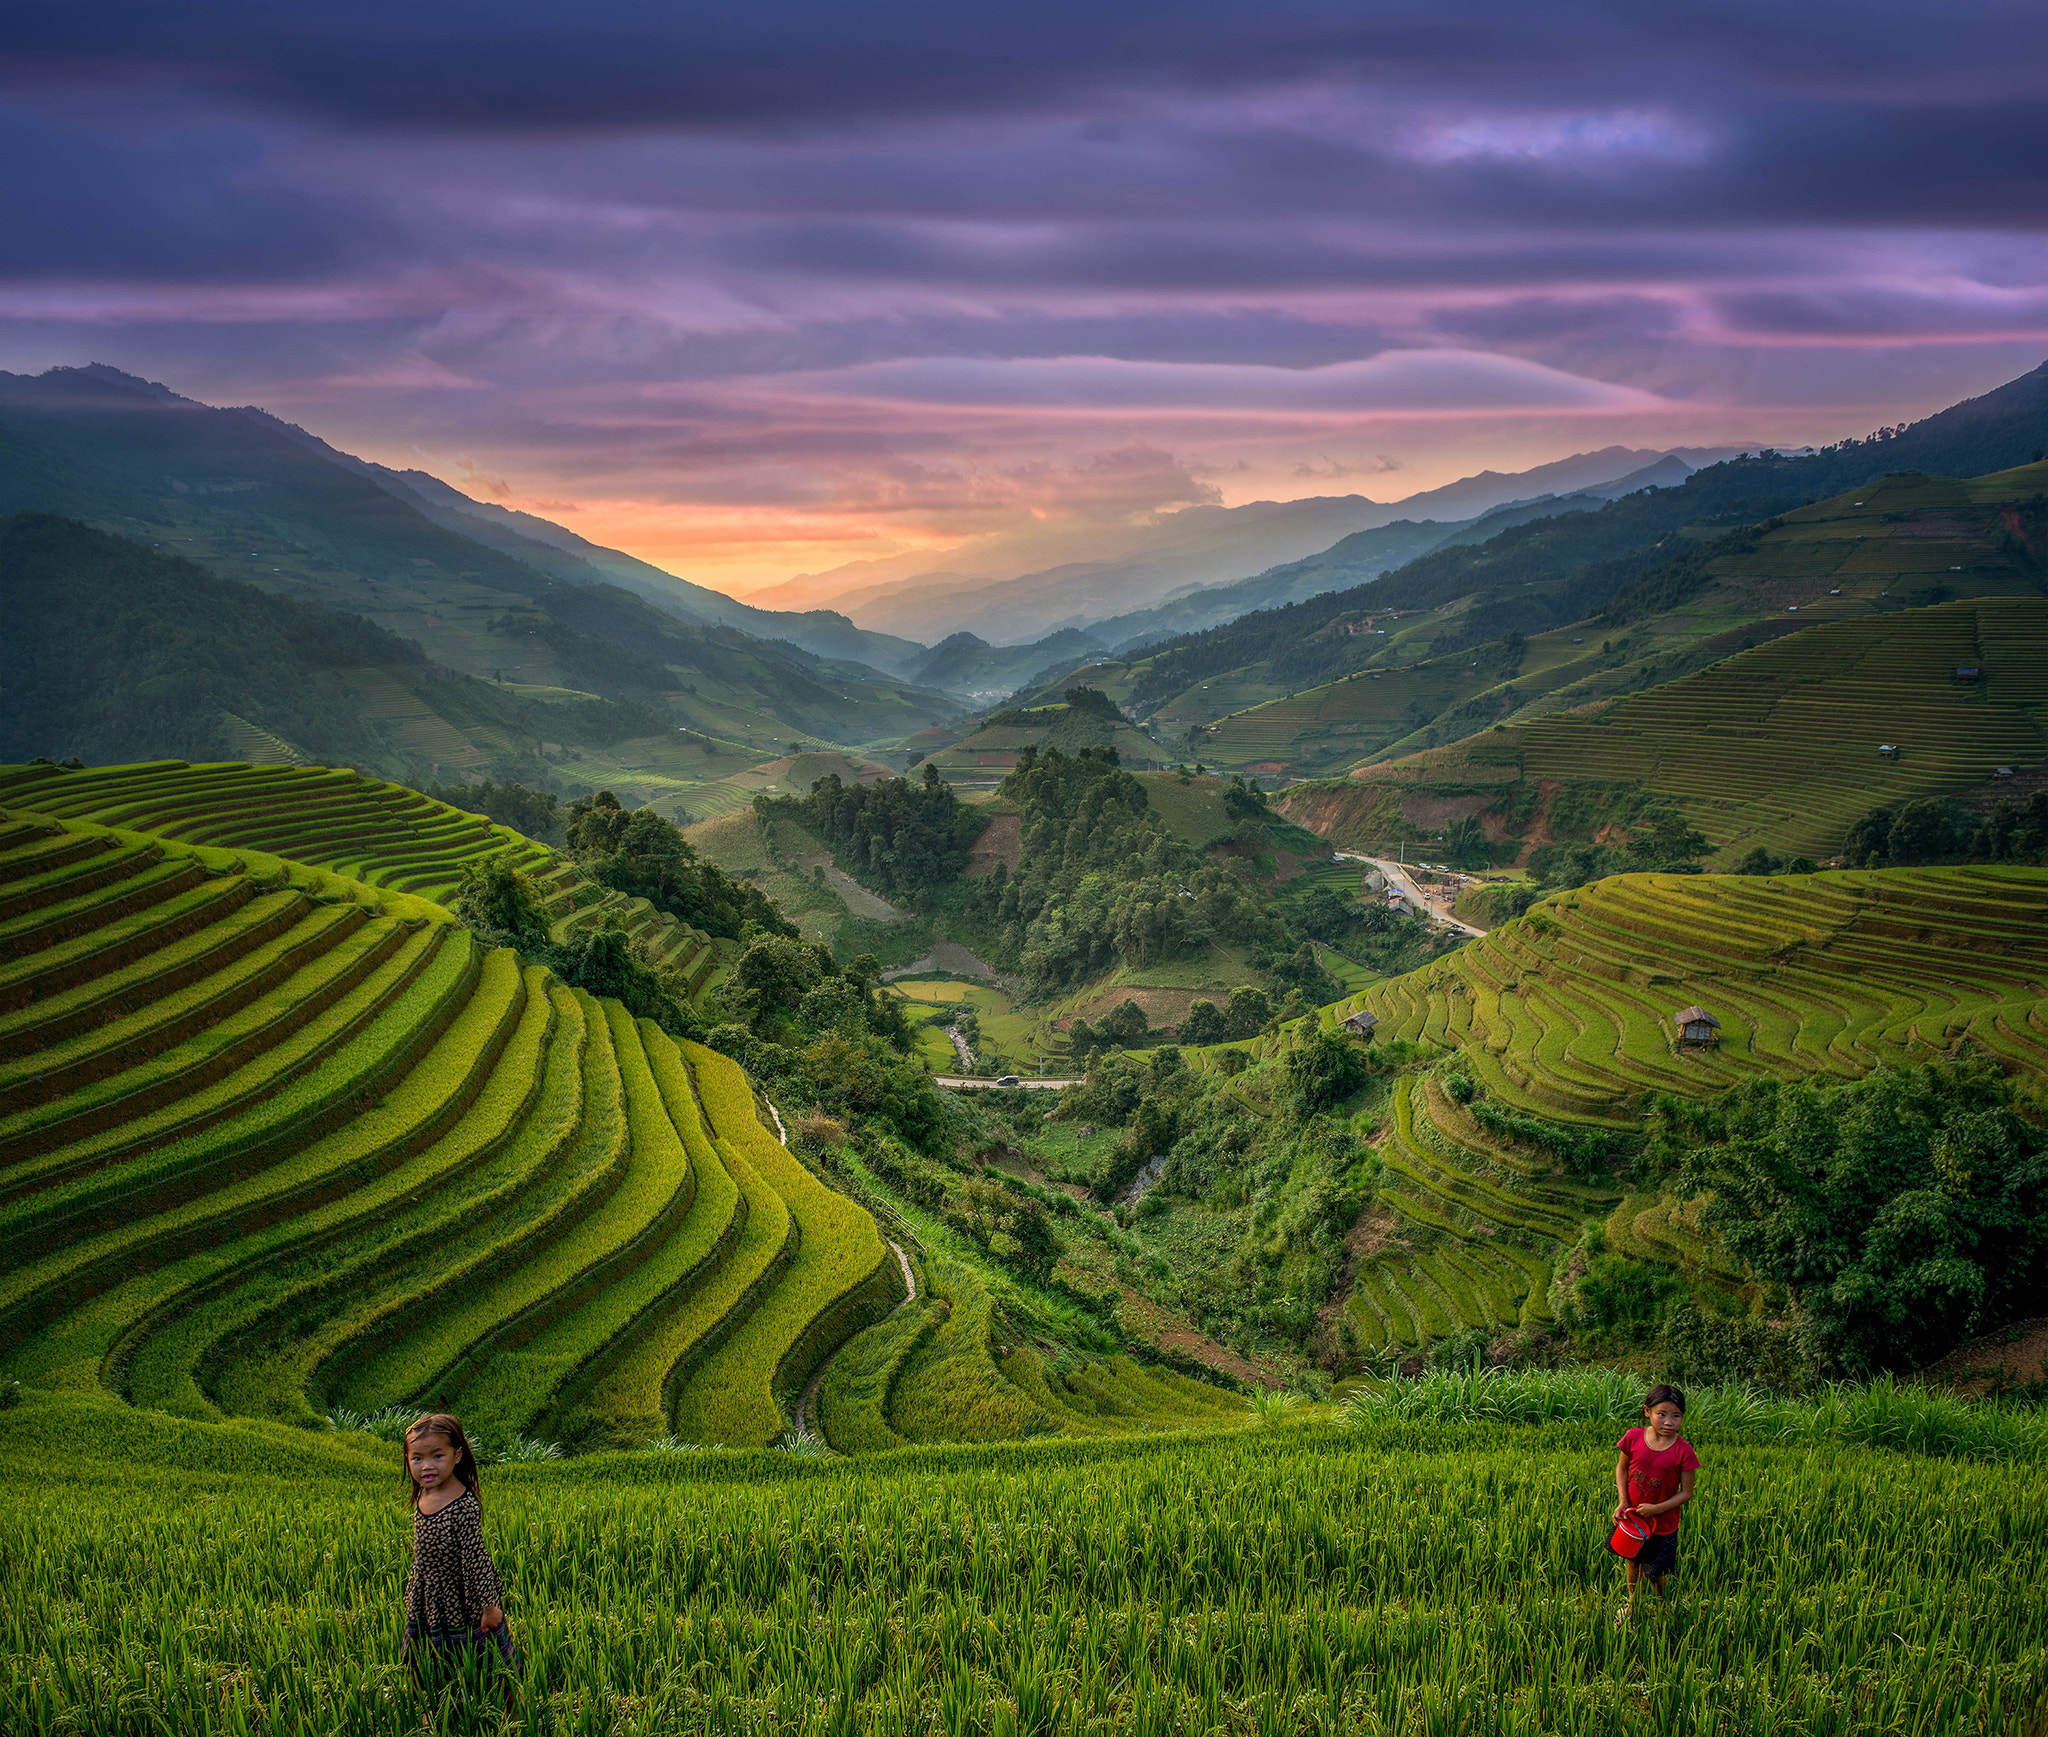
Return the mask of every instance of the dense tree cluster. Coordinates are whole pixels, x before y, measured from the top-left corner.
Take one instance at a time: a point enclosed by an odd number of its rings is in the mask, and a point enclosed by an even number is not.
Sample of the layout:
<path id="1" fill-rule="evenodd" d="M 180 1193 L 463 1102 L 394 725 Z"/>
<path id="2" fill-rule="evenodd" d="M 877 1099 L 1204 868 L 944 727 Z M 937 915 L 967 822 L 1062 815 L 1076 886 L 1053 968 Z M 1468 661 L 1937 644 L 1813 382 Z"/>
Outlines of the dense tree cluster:
<path id="1" fill-rule="evenodd" d="M 2035 791 L 2021 806 L 2002 799 L 1982 817 L 1953 801 L 1929 798 L 1876 809 L 1852 824 L 1844 842 L 1843 861 L 1855 867 L 1912 866 L 1953 862 L 2038 862 L 2048 855 L 2048 791 Z"/>
<path id="2" fill-rule="evenodd" d="M 1209 1331 L 1230 1337 L 1271 1336 L 1307 1353 L 1315 1347 L 1320 1309 L 1345 1262 L 1344 1236 L 1383 1175 L 1375 1152 L 1349 1129 L 1311 1104 L 1336 1105 L 1374 1063 L 1350 1039 L 1334 1037 L 1231 1081 L 1179 1067 L 1160 1070 L 1121 1056 L 1097 1065 L 1127 1076 L 1102 1080 L 1101 1097 L 1136 1088 L 1118 1169 L 1144 1162 L 1138 1151 L 1168 1153 L 1155 1192 L 1200 1202 L 1216 1215 L 1236 1214 L 1240 1238 L 1180 1301 Z M 1245 1090 L 1270 1113 L 1246 1115 Z"/>
<path id="3" fill-rule="evenodd" d="M 1144 966 L 1187 955 L 1217 941 L 1263 952 L 1294 944 L 1285 926 L 1263 910 L 1253 888 L 1235 872 L 1172 836 L 1149 804 L 1143 783 L 1120 767 L 1114 748 L 1084 748 L 1073 756 L 1033 747 L 1004 781 L 1000 793 L 1019 804 L 1024 860 L 1014 879 L 1003 866 L 964 889 L 963 910 L 1005 960 L 1047 986 L 1069 985 L 1116 965 Z"/>
<path id="4" fill-rule="evenodd" d="M 422 793 L 464 811 L 479 813 L 538 842 L 559 846 L 566 842 L 565 817 L 558 797 L 554 793 L 534 789 L 508 778 L 494 782 L 487 778 L 477 783 L 448 786 L 428 782 Z"/>
<path id="5" fill-rule="evenodd" d="M 1546 888 L 1574 888 L 1615 873 L 1639 872 L 1698 873 L 1703 869 L 1700 860 L 1711 848 L 1711 841 L 1674 810 L 1658 810 L 1645 815 L 1624 843 L 1556 843 L 1540 846 L 1530 855 L 1530 872 Z"/>
<path id="6" fill-rule="evenodd" d="M 948 1226 L 966 1237 L 990 1257 L 1017 1270 L 1040 1287 L 1049 1286 L 1063 1250 L 1042 1202 L 1017 1186 L 1011 1178 L 983 1174 L 954 1191 L 942 1216 Z"/>
<path id="7" fill-rule="evenodd" d="M 1287 1079 L 1303 1112 L 1312 1113 L 1328 1109 L 1357 1091 L 1367 1078 L 1358 1043 L 1347 1034 L 1333 1030 L 1319 1030 L 1289 1052 L 1286 1064 Z"/>
<path id="8" fill-rule="evenodd" d="M 817 781 L 805 798 L 756 796 L 755 807 L 764 823 L 779 816 L 795 821 L 825 842 L 848 875 L 890 896 L 916 902 L 958 878 L 967 865 L 973 843 L 987 823 L 987 816 L 963 806 L 933 766 L 927 765 L 920 780 L 897 779 L 847 785 L 835 773 Z"/>
<path id="9" fill-rule="evenodd" d="M 1707 1198 L 1701 1222 L 1760 1277 L 1786 1289 L 1796 1335 L 1822 1373 L 1858 1374 L 1933 1361 L 1963 1339 L 2028 1312 L 2048 1284 L 2048 1140 L 2037 1105 L 2021 1097 L 1988 1058 L 1880 1070 L 1858 1082 L 1831 1087 L 1755 1078 L 1706 1105 L 1664 1104 L 1663 1146 L 1681 1151 L 1680 1179 Z"/>
<path id="10" fill-rule="evenodd" d="M 1070 1056 L 1077 1065 L 1085 1065 L 1090 1057 L 1102 1051 L 1127 1047 L 1141 1041 L 1149 1033 L 1149 1022 L 1143 1010 L 1135 1000 L 1127 998 L 1096 1025 L 1083 1018 L 1076 1018 L 1070 1025 L 1067 1035 Z"/>
<path id="11" fill-rule="evenodd" d="M 628 811 L 609 790 L 572 804 L 566 830 L 567 846 L 601 884 L 628 895 L 647 898 L 656 907 L 713 936 L 736 940 L 750 922 L 778 935 L 795 933 L 766 894 L 751 884 L 734 880 L 716 865 L 700 857 L 672 823 L 649 808 Z"/>
<path id="12" fill-rule="evenodd" d="M 621 928 L 585 929 L 558 943 L 551 938 L 551 922 L 536 884 L 506 856 L 470 864 L 450 907 L 454 915 L 488 945 L 508 946 L 549 967 L 566 983 L 594 995 L 615 997 L 636 1017 L 650 1019 L 676 1036 L 700 1036 L 700 1027 L 688 1010 L 686 991 L 632 944 Z"/>
<path id="13" fill-rule="evenodd" d="M 750 926 L 744 948 L 720 995 L 733 1020 L 710 1031 L 705 1041 L 729 1054 L 790 1102 L 867 1129 L 882 1129 L 934 1157 L 950 1151 L 948 1109 L 927 1073 L 909 1056 L 910 1029 L 899 1001 L 876 993 L 882 969 L 866 954 L 841 969 L 829 950 L 787 934 L 773 934 Z"/>

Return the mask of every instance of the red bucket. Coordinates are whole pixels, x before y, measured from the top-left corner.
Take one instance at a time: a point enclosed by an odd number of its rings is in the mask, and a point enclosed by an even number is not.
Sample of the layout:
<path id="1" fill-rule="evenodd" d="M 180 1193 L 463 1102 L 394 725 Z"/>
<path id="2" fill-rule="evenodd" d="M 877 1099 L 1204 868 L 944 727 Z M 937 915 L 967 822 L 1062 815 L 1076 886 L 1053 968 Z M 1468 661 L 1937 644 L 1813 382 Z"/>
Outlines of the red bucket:
<path id="1" fill-rule="evenodd" d="M 1610 1551 L 1624 1559 L 1633 1560 L 1639 1555 L 1652 1534 L 1651 1523 L 1630 1510 L 1624 1513 L 1617 1524 L 1609 1541 Z"/>

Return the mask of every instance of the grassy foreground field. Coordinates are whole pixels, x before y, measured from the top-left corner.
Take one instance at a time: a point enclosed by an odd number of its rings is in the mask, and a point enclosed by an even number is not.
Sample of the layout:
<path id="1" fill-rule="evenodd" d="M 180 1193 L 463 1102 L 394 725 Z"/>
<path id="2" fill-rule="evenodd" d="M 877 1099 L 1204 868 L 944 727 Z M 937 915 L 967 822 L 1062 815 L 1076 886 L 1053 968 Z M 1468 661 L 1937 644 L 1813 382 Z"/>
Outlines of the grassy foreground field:
<path id="1" fill-rule="evenodd" d="M 1613 1422 L 1520 1426 L 1467 1422 L 1284 1426 L 1195 1442 L 1155 1438 L 910 1451 L 832 1464 L 759 1454 L 649 1454 L 485 1471 L 485 1523 L 522 1653 L 516 1703 L 527 1732 L 962 1733 L 1924 1733 L 2028 1736 L 2048 1709 L 2048 1607 L 2037 1594 L 2048 1512 L 2040 1463 L 1986 1465 L 1826 1443 L 1822 1452 L 1701 1429 L 1702 1494 L 1687 1515 L 1675 1598 L 1617 1626 L 1619 1566 L 1604 1552 Z M 12 1496 L 0 1518 L 0 1721 L 10 1733 L 271 1733 L 353 1737 L 421 1730 L 422 1703 L 397 1660 L 410 1535 L 393 1447 L 246 1425 L 209 1426 L 137 1414 L 100 1400 L 35 1397 L 0 1418 L 0 1467 Z M 498 1729 L 487 1703 L 452 1700 L 432 1728 Z"/>

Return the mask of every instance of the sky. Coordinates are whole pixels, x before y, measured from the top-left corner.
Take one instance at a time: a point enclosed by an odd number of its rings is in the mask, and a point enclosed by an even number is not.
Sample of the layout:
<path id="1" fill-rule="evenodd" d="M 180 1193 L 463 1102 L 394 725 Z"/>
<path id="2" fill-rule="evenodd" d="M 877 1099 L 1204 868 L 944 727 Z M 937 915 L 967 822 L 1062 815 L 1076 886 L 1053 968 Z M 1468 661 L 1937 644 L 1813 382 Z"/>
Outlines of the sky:
<path id="1" fill-rule="evenodd" d="M 933 566 L 994 540 L 1138 522 L 1191 505 L 1357 493 L 1389 501 L 1481 469 L 1512 470 L 1591 448 L 1821 443 L 1927 414 L 2048 358 L 2048 9 L 2035 0 L 1707 5 L 1343 0 L 1041 0 L 999 8 L 915 0 L 276 3 L 272 0 L 102 0 L 9 11 L 0 65 L 0 369 L 105 361 L 215 404 L 257 403 L 366 458 L 418 468 L 736 594 L 839 564 L 929 551 Z"/>

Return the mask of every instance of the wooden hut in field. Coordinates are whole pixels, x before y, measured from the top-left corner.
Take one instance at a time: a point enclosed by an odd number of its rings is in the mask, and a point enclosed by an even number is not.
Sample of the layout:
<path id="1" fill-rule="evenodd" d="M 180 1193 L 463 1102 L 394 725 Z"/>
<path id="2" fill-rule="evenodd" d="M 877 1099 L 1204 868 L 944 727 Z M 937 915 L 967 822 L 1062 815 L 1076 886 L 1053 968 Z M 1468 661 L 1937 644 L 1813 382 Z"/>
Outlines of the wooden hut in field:
<path id="1" fill-rule="evenodd" d="M 1673 1013 L 1672 1018 L 1679 1044 L 1711 1045 L 1718 1040 L 1720 1022 L 1700 1006 L 1693 1005 Z"/>
<path id="2" fill-rule="evenodd" d="M 1368 1011 L 1361 1009 L 1344 1019 L 1341 1023 L 1342 1028 L 1353 1035 L 1368 1043 L 1372 1041 L 1375 1028 L 1378 1022 L 1376 1016 Z"/>

